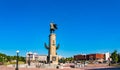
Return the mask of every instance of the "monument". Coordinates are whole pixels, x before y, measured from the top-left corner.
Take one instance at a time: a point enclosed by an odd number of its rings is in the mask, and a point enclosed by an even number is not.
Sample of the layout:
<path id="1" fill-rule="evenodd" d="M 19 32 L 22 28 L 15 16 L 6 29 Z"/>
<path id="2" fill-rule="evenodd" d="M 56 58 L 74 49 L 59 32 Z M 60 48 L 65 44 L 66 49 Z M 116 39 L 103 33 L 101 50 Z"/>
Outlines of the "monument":
<path id="1" fill-rule="evenodd" d="M 45 47 L 48 51 L 48 53 L 47 62 L 51 64 L 58 64 L 58 56 L 56 50 L 58 50 L 58 49 L 60 45 L 58 44 L 56 47 L 56 37 L 55 30 L 57 29 L 57 25 L 53 23 L 50 23 L 50 29 L 49 42 L 49 47 L 45 42 Z"/>

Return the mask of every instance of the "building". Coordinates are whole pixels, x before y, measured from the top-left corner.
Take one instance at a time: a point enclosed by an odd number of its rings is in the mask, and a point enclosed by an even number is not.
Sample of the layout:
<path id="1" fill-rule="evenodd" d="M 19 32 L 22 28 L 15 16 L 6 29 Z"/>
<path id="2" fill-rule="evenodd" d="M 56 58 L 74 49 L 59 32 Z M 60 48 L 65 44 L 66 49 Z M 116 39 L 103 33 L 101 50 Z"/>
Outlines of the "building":
<path id="1" fill-rule="evenodd" d="M 45 62 L 46 64 L 47 60 L 47 55 L 38 55 L 37 61 L 41 62 Z"/>
<path id="2" fill-rule="evenodd" d="M 81 55 L 76 55 L 74 56 L 74 60 L 86 60 L 85 55 L 79 54 Z"/>
<path id="3" fill-rule="evenodd" d="M 33 62 L 37 61 L 38 57 L 38 54 L 37 53 L 27 52 L 26 55 L 26 63 L 27 63 L 29 59 L 32 63 Z"/>
<path id="4" fill-rule="evenodd" d="M 85 55 L 79 54 L 81 55 L 76 55 L 74 56 L 74 60 L 78 61 L 79 60 L 93 60 L 94 61 L 95 60 L 99 62 L 103 62 L 105 59 L 106 57 L 106 59 L 110 56 L 107 54 L 108 55 L 104 54 L 100 54 L 98 53 L 96 54 L 89 54 Z"/>
<path id="5" fill-rule="evenodd" d="M 30 52 L 26 53 L 26 62 L 27 64 L 30 59 L 30 62 L 34 63 L 37 62 L 47 62 L 47 55 L 39 55 L 36 53 L 35 53 Z"/>
<path id="6" fill-rule="evenodd" d="M 95 60 L 99 62 L 103 62 L 105 58 L 105 54 L 88 54 L 87 56 L 87 60 Z"/>
<path id="7" fill-rule="evenodd" d="M 93 60 L 104 59 L 105 57 L 105 55 L 103 54 L 88 54 L 87 56 L 87 60 Z"/>
<path id="8" fill-rule="evenodd" d="M 36 53 L 28 52 L 26 54 L 26 62 L 27 64 L 30 59 L 30 62 L 35 63 L 35 62 L 39 62 L 46 63 L 47 61 L 48 56 L 46 55 L 40 55 Z M 58 59 L 61 59 L 62 57 L 63 56 L 58 56 Z"/>
<path id="9" fill-rule="evenodd" d="M 108 52 L 106 53 L 105 54 L 105 60 L 108 61 L 110 57 L 110 53 Z"/>

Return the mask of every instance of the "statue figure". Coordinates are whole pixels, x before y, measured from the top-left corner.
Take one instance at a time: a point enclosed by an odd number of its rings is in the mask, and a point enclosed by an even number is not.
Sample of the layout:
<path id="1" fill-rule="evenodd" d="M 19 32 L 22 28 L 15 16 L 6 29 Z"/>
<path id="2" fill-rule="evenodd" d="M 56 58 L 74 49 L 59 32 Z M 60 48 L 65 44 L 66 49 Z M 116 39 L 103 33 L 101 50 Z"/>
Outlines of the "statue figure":
<path id="1" fill-rule="evenodd" d="M 50 24 L 50 33 L 54 33 L 54 32 L 57 28 L 57 24 L 51 23 Z"/>

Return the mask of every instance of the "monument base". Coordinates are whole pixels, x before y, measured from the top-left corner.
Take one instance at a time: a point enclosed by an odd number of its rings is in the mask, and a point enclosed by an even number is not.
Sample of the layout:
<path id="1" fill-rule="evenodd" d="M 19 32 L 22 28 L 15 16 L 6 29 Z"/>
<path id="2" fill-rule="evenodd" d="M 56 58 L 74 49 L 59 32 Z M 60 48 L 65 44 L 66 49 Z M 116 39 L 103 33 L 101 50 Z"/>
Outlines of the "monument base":
<path id="1" fill-rule="evenodd" d="M 50 58 L 51 64 L 57 65 L 58 63 L 58 57 L 59 56 L 55 55 L 56 56 L 50 55 Z"/>

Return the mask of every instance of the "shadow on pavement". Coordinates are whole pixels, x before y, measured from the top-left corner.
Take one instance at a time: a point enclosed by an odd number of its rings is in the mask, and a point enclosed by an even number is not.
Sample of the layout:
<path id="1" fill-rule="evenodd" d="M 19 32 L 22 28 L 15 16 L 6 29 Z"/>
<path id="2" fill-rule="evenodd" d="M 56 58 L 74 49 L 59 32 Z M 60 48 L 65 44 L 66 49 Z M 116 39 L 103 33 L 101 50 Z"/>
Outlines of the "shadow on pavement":
<path id="1" fill-rule="evenodd" d="M 90 70 L 120 70 L 120 67 L 116 67 L 118 68 L 105 68 L 93 69 L 87 69 Z"/>

